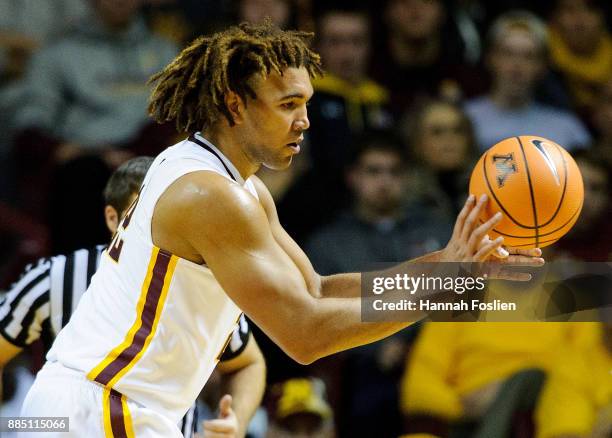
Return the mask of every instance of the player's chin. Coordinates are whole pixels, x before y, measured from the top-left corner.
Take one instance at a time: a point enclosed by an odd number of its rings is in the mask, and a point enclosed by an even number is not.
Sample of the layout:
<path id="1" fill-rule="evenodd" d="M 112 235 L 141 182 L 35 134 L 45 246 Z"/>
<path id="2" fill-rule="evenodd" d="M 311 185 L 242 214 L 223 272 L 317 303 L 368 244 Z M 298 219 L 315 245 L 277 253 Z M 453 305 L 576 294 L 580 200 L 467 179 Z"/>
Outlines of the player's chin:
<path id="1" fill-rule="evenodd" d="M 273 170 L 282 170 L 286 169 L 291 165 L 292 161 L 293 155 L 289 155 L 291 156 L 279 157 L 273 160 L 269 160 L 268 162 L 264 163 L 265 167 L 266 167 Z"/>

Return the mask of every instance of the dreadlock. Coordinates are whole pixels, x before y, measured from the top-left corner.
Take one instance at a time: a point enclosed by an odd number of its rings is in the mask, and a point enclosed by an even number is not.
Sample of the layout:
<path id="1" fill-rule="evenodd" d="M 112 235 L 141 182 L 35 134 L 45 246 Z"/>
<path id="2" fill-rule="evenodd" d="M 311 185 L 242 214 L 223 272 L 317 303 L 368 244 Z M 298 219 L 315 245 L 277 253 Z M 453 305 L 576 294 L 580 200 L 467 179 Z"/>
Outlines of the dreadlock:
<path id="1" fill-rule="evenodd" d="M 217 121 L 219 114 L 224 114 L 232 127 L 234 123 L 224 98 L 228 91 L 234 91 L 245 103 L 247 96 L 256 99 L 256 95 L 247 80 L 254 74 L 268 75 L 274 72 L 282 75 L 283 70 L 289 67 L 305 67 L 311 79 L 322 74 L 320 56 L 308 47 L 313 33 L 297 31 L 282 31 L 267 19 L 262 25 L 253 25 L 244 23 L 213 35 L 200 37 L 184 50 L 163 70 L 152 77 L 149 82 L 156 84 L 149 103 L 149 114 L 160 123 L 174 121 L 179 132 L 188 132 L 210 126 Z"/>

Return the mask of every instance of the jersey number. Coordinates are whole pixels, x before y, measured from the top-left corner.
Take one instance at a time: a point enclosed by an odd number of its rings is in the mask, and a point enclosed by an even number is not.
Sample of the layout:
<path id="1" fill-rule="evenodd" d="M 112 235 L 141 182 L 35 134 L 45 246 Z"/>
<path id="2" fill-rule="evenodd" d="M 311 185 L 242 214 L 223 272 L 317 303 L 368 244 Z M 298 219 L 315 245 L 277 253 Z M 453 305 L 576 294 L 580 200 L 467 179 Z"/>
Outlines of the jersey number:
<path id="1" fill-rule="evenodd" d="M 134 200 L 126 212 L 123 218 L 119 224 L 118 228 L 114 235 L 108 250 L 108 254 L 114 261 L 118 263 L 119 259 L 123 246 L 123 240 L 121 237 L 122 234 L 128 227 L 132 216 L 139 198 L 139 194 Z"/>

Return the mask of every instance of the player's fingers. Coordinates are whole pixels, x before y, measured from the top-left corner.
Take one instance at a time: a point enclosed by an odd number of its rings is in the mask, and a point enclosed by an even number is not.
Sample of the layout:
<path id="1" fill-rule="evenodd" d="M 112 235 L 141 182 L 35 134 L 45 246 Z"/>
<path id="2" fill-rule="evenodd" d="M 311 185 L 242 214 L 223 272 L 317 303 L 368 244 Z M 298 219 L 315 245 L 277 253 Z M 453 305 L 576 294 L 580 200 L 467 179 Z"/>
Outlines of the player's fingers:
<path id="1" fill-rule="evenodd" d="M 480 248 L 474 256 L 474 261 L 483 261 L 487 260 L 490 255 L 498 248 L 502 245 L 503 241 L 503 237 L 499 237 L 487 243 Z"/>
<path id="2" fill-rule="evenodd" d="M 479 216 L 483 208 L 487 201 L 487 195 L 482 195 L 479 199 L 476 205 L 469 213 L 463 225 L 461 233 L 461 240 L 466 243 L 477 225 Z M 483 233 L 483 235 L 487 233 Z"/>
<path id="3" fill-rule="evenodd" d="M 492 255 L 499 259 L 504 259 L 509 256 L 509 252 L 505 250 L 503 246 L 501 246 L 496 248 Z M 486 244 L 486 243 L 491 241 L 490 237 L 487 233 L 482 240 L 479 246 L 479 248 Z"/>
<path id="4" fill-rule="evenodd" d="M 513 271 L 505 269 L 500 269 L 495 275 L 491 275 L 490 278 L 500 279 L 501 280 L 520 281 L 524 282 L 526 281 L 530 281 L 532 277 L 531 273 Z"/>
<path id="5" fill-rule="evenodd" d="M 469 238 L 468 242 L 468 246 L 471 250 L 476 247 L 478 243 L 482 241 L 485 235 L 494 228 L 495 225 L 501 221 L 502 217 L 501 213 L 498 212 L 483 224 L 474 229 Z"/>
<path id="6" fill-rule="evenodd" d="M 457 217 L 453 231 L 452 238 L 459 238 L 461 235 L 464 223 L 468 215 L 472 209 L 474 205 L 475 195 L 470 194 L 467 199 L 465 204 L 461 211 Z"/>
<path id="7" fill-rule="evenodd" d="M 204 430 L 207 431 L 219 433 L 231 433 L 236 431 L 234 423 L 229 421 L 225 419 L 215 419 L 213 420 L 208 420 L 203 422 Z"/>
<path id="8" fill-rule="evenodd" d="M 496 251 L 493 252 L 493 256 L 494 256 L 500 259 L 504 259 L 508 257 L 510 253 L 504 248 L 500 246 L 501 247 L 496 248 Z"/>
<path id="9" fill-rule="evenodd" d="M 542 250 L 539 248 L 523 249 L 511 247 L 506 248 L 509 252 L 511 254 L 521 255 L 531 257 L 540 257 L 542 254 Z"/>
<path id="10" fill-rule="evenodd" d="M 541 266 L 545 264 L 545 260 L 543 258 L 537 257 L 518 255 L 511 254 L 511 255 L 507 257 L 503 262 L 510 265 L 531 266 Z"/>
<path id="11" fill-rule="evenodd" d="M 230 414 L 230 413 L 232 406 L 232 396 L 228 394 L 225 394 L 221 399 L 219 403 L 219 410 L 220 416 L 221 418 L 225 417 Z"/>

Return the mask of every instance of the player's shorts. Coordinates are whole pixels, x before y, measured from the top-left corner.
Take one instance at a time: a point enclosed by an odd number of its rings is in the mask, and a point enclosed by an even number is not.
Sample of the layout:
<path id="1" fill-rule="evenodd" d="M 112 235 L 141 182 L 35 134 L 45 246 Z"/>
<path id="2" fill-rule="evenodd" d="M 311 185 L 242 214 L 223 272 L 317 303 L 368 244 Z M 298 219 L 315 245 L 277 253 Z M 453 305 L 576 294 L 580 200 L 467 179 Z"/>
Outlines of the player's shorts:
<path id="1" fill-rule="evenodd" d="M 34 383 L 27 395 L 22 408 L 21 417 L 69 417 L 69 432 L 35 433 L 22 432 L 21 436 L 47 437 L 130 438 L 183 438 L 177 425 L 164 416 L 133 401 L 113 390 L 109 390 L 85 377 L 82 373 L 65 367 L 61 364 L 48 362 L 38 374 Z"/>

